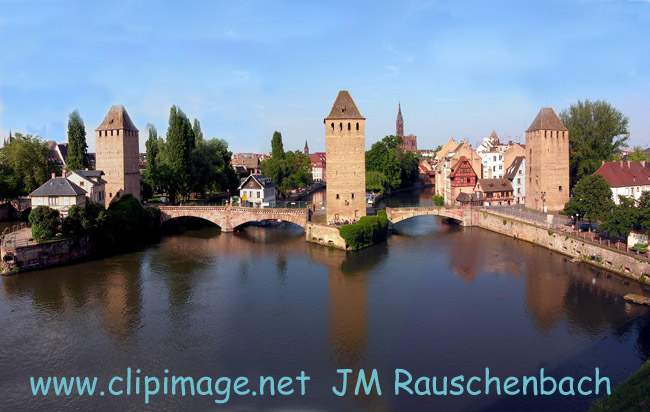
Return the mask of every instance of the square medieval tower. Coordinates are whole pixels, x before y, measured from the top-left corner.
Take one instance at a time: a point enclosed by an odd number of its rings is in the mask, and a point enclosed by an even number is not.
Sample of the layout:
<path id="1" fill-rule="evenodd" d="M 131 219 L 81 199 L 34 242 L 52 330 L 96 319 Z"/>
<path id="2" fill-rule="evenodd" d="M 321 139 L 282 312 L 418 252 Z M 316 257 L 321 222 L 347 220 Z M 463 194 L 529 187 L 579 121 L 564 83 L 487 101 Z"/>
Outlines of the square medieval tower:
<path id="1" fill-rule="evenodd" d="M 339 92 L 328 116 L 324 119 L 326 136 L 327 180 L 326 190 L 327 222 L 357 220 L 361 217 L 366 215 L 365 182 L 365 119 L 360 113 L 348 91 L 343 90 Z"/>
<path id="2" fill-rule="evenodd" d="M 140 200 L 139 142 L 139 132 L 132 122 L 124 107 L 120 105 L 113 105 L 101 125 L 96 130 L 96 169 L 104 172 L 104 180 L 106 180 L 106 207 L 113 201 L 117 200 L 126 193 L 132 194 L 136 199 Z"/>
<path id="3" fill-rule="evenodd" d="M 525 154 L 526 160 L 526 179 L 525 208 L 541 210 L 545 207 L 550 211 L 558 211 L 563 209 L 565 204 L 569 199 L 569 131 L 556 114 L 552 108 L 542 108 L 526 132 Z"/>

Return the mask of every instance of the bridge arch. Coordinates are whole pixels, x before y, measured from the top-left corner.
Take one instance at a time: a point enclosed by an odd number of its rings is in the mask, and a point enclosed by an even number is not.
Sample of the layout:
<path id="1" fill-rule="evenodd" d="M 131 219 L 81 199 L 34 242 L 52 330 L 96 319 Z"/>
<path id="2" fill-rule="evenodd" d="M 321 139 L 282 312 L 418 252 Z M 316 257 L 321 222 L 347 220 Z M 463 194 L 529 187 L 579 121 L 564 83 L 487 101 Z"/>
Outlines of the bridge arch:
<path id="1" fill-rule="evenodd" d="M 393 208 L 387 207 L 386 211 L 388 219 L 391 223 L 395 224 L 408 219 L 418 216 L 423 216 L 427 215 L 440 216 L 453 220 L 464 226 L 470 226 L 472 221 L 471 214 L 471 206 L 454 207 L 422 206 L 420 207 L 401 207 Z"/>
<path id="2" fill-rule="evenodd" d="M 184 217 L 194 217 L 203 219 L 211 222 L 217 225 L 225 232 L 231 232 L 238 227 L 248 223 L 266 220 L 280 220 L 290 222 L 305 228 L 310 213 L 308 209 L 270 209 L 250 208 L 226 206 L 161 206 L 161 223 L 175 218 Z"/>

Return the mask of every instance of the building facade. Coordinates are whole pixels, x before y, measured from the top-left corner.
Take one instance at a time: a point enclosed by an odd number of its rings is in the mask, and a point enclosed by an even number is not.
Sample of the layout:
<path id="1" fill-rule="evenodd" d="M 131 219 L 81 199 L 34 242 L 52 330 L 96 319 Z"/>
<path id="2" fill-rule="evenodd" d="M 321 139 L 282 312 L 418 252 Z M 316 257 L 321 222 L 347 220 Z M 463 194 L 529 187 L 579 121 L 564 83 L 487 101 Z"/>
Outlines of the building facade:
<path id="1" fill-rule="evenodd" d="M 526 161 L 524 156 L 518 156 L 506 170 L 505 178 L 511 182 L 513 189 L 514 203 L 523 205 L 525 202 L 525 173 L 526 169 L 525 165 Z"/>
<path id="2" fill-rule="evenodd" d="M 537 210 L 559 211 L 563 209 L 565 204 L 569 199 L 569 131 L 556 114 L 552 108 L 542 108 L 526 132 L 526 186 L 525 207 Z"/>
<path id="3" fill-rule="evenodd" d="M 510 205 L 514 202 L 513 189 L 509 180 L 504 178 L 493 178 L 491 179 L 479 179 L 474 191 L 478 200 L 480 201 L 483 206 L 505 206 Z"/>
<path id="4" fill-rule="evenodd" d="M 100 170 L 83 170 L 79 171 L 74 171 L 66 172 L 65 176 L 67 179 L 86 191 L 87 202 L 92 202 L 104 204 L 106 195 L 106 181 L 101 177 L 105 174 Z"/>
<path id="5" fill-rule="evenodd" d="M 627 161 L 620 161 L 618 162 L 602 162 L 601 166 L 594 173 L 602 176 L 607 181 L 611 188 L 614 201 L 616 204 L 620 204 L 619 196 L 625 196 L 638 200 L 643 192 L 650 190 L 650 163 L 643 161 L 639 162 Z"/>
<path id="6" fill-rule="evenodd" d="M 312 168 L 312 180 L 315 182 L 326 182 L 326 152 L 317 152 L 309 155 Z"/>
<path id="7" fill-rule="evenodd" d="M 276 200 L 275 194 L 276 188 L 271 179 L 262 174 L 252 174 L 243 180 L 238 189 L 239 189 L 240 197 L 244 203 L 252 203 L 254 207 L 264 207 L 271 206 Z"/>
<path id="8" fill-rule="evenodd" d="M 52 178 L 28 195 L 31 201 L 32 208 L 40 206 L 46 206 L 50 208 L 58 210 L 61 216 L 67 216 L 70 207 L 77 205 L 83 207 L 86 205 L 86 191 L 65 177 L 56 177 L 53 172 Z"/>
<path id="9" fill-rule="evenodd" d="M 104 120 L 96 130 L 96 168 L 104 172 L 104 180 L 106 180 L 106 190 L 105 205 L 107 206 L 113 201 L 119 200 L 121 196 L 128 193 L 132 194 L 136 199 L 140 200 L 139 139 L 139 131 L 134 125 L 124 107 L 120 105 L 114 105 L 110 109 Z"/>
<path id="10" fill-rule="evenodd" d="M 449 178 L 451 188 L 450 197 L 454 202 L 457 201 L 459 194 L 464 193 L 468 194 L 473 193 L 478 179 L 478 176 L 468 159 L 464 156 L 461 156 L 456 164 L 452 166 Z"/>
<path id="11" fill-rule="evenodd" d="M 348 91 L 342 90 L 338 94 L 329 114 L 324 120 L 326 140 L 327 176 L 327 222 L 354 221 L 366 215 L 365 182 L 365 119 L 360 113 Z"/>

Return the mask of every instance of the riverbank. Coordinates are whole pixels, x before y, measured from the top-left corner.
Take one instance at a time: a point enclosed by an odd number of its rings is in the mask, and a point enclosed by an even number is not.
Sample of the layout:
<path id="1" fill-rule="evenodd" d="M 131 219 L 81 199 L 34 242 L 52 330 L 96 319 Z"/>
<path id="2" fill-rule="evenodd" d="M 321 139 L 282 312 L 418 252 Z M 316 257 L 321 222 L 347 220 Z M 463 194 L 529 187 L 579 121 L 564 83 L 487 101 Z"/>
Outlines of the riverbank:
<path id="1" fill-rule="evenodd" d="M 635 373 L 613 390 L 610 395 L 600 400 L 596 401 L 588 412 L 626 412 L 650 410 L 650 361 L 646 361 Z"/>
<path id="2" fill-rule="evenodd" d="M 577 239 L 557 231 L 555 226 L 549 224 L 544 226 L 518 219 L 510 215 L 502 214 L 495 210 L 473 209 L 472 214 L 471 225 L 476 226 L 511 237 L 529 242 L 589 264 L 637 281 L 641 283 L 650 284 L 650 263 L 640 258 L 606 246 L 591 243 L 585 240 Z"/>

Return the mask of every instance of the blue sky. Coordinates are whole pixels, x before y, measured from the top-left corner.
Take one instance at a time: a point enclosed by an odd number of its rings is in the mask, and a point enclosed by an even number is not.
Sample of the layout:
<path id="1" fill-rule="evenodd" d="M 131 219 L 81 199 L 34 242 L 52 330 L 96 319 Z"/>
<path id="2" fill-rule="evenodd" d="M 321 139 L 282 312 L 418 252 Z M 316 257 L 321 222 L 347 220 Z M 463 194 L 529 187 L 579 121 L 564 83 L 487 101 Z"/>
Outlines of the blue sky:
<path id="1" fill-rule="evenodd" d="M 401 101 L 406 133 L 417 134 L 419 148 L 432 148 L 453 137 L 475 143 L 495 129 L 502 139 L 524 140 L 524 132 L 542 106 L 552 106 L 557 112 L 580 99 L 606 99 L 630 118 L 631 143 L 650 146 L 650 1 L 480 1 L 476 2 L 280 1 L 167 1 L 0 1 L 0 132 L 3 137 L 11 130 L 37 134 L 52 140 L 65 141 L 68 113 L 78 108 L 85 122 L 90 150 L 94 152 L 94 132 L 112 104 L 123 104 L 141 132 L 150 121 L 165 135 L 170 105 L 176 104 L 190 117 L 200 119 L 205 136 L 224 138 L 235 152 L 269 152 L 273 130 L 282 131 L 285 149 L 302 149 L 306 138 L 312 151 L 325 150 L 323 122 L 339 89 L 348 89 L 366 119 L 366 146 L 395 131 L 396 106 Z"/>

